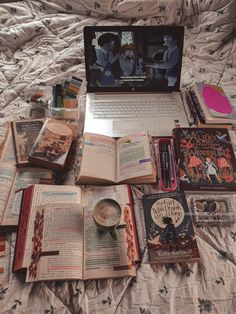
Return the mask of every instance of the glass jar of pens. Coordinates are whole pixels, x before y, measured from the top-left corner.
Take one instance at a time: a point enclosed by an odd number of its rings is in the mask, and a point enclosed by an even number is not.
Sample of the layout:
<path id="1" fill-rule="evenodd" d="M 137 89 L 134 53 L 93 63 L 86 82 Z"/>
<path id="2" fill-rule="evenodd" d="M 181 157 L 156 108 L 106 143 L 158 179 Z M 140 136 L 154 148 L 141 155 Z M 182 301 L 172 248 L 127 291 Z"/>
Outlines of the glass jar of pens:
<path id="1" fill-rule="evenodd" d="M 177 186 L 176 165 L 175 161 L 174 154 L 172 139 L 167 137 L 165 138 L 161 138 L 155 139 L 154 143 L 157 163 L 159 182 L 159 183 L 161 190 L 166 191 L 172 191 L 176 190 Z"/>
<path id="2" fill-rule="evenodd" d="M 62 84 L 57 84 L 52 87 L 52 97 L 48 104 L 48 115 L 56 119 L 70 120 L 74 120 L 79 121 L 81 114 L 81 108 L 79 104 L 80 88 L 81 88 L 82 80 L 74 76 L 70 79 L 66 79 Z"/>

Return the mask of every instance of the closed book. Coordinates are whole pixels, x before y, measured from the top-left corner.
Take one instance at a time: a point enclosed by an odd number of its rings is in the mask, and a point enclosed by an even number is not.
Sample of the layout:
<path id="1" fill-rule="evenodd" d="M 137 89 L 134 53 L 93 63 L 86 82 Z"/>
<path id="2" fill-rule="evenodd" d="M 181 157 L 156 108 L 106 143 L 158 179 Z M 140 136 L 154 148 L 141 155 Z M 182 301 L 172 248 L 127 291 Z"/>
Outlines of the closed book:
<path id="1" fill-rule="evenodd" d="M 200 257 L 197 243 L 188 207 L 185 196 L 183 192 L 176 191 L 176 192 L 159 193 L 155 194 L 144 195 L 142 200 L 147 238 L 147 244 L 150 264 L 185 262 L 192 262 L 198 260 Z"/>
<path id="2" fill-rule="evenodd" d="M 65 164 L 74 136 L 74 132 L 70 124 L 65 122 L 54 119 L 47 118 L 29 154 L 29 161 L 34 164 L 40 166 L 48 168 L 55 170 L 60 170 L 64 169 Z"/>
<path id="3" fill-rule="evenodd" d="M 30 163 L 28 159 L 29 158 L 29 154 L 34 143 L 44 123 L 44 119 L 29 119 L 25 120 L 21 120 L 13 121 L 11 123 L 12 133 L 14 144 L 16 158 L 16 162 L 18 167 L 24 166 L 28 166 Z"/>
<path id="4" fill-rule="evenodd" d="M 224 128 L 213 128 L 207 127 L 205 128 L 175 128 L 173 131 L 173 137 L 176 154 L 176 158 L 178 159 L 178 172 L 180 188 L 184 190 L 199 191 L 236 191 L 236 162 L 234 153 L 230 138 L 228 129 Z"/>

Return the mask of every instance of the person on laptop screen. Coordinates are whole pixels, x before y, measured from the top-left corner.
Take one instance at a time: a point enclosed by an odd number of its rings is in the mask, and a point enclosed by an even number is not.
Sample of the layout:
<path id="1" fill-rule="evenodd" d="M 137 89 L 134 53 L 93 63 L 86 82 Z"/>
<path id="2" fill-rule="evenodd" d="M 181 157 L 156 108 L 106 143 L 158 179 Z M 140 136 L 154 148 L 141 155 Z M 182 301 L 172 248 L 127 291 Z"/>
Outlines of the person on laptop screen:
<path id="1" fill-rule="evenodd" d="M 119 58 L 119 54 L 116 52 L 119 45 L 119 39 L 117 35 L 108 32 L 103 34 L 99 37 L 97 41 L 98 45 L 95 49 L 96 55 L 96 65 L 101 68 L 96 70 L 101 71 L 100 76 L 98 80 L 102 86 L 110 86 L 115 84 L 115 78 L 113 73 L 112 72 L 112 64 Z"/>
<path id="2" fill-rule="evenodd" d="M 158 63 L 155 63 L 154 66 L 155 78 L 161 78 L 163 74 L 161 70 L 165 70 L 165 72 L 164 76 L 168 81 L 168 86 L 174 86 L 177 80 L 179 69 L 179 54 L 180 56 L 179 49 L 177 43 L 177 42 L 173 37 L 172 35 L 164 35 L 164 46 L 168 46 L 163 56 L 163 60 Z M 153 54 L 154 60 L 156 56 L 156 53 Z"/>

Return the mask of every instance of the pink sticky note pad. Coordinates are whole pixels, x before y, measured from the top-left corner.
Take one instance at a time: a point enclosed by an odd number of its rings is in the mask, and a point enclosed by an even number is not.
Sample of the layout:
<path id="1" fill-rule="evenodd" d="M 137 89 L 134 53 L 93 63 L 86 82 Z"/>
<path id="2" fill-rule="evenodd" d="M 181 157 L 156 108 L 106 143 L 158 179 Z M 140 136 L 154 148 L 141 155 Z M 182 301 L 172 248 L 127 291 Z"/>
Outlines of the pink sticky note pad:
<path id="1" fill-rule="evenodd" d="M 226 96 L 225 96 L 223 91 L 221 88 L 212 86 L 204 86 L 202 90 L 202 94 L 208 107 L 208 108 L 220 113 L 225 114 L 230 114 L 232 111 L 232 107 L 229 101 Z"/>

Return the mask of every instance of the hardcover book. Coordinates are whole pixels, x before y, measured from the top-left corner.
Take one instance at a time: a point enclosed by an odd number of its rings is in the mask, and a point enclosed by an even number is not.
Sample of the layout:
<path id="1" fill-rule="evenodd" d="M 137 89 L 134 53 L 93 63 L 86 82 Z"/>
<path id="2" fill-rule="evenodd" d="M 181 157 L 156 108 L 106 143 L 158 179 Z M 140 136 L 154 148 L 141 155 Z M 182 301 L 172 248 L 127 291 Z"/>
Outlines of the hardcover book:
<path id="1" fill-rule="evenodd" d="M 183 192 L 169 192 L 167 193 L 163 193 L 144 195 L 142 199 L 145 222 L 147 238 L 147 243 L 149 254 L 149 258 L 150 264 L 163 263 L 189 262 L 199 260 L 199 252 L 191 219 L 190 217 L 186 199 Z"/>
<path id="2" fill-rule="evenodd" d="M 44 121 L 44 119 L 30 119 L 28 120 L 24 120 L 12 121 L 11 124 L 12 132 L 14 143 L 14 144 L 16 159 L 17 166 L 26 166 L 30 164 L 29 159 L 28 161 L 29 155 L 29 154 L 36 139 L 43 125 Z"/>
<path id="3" fill-rule="evenodd" d="M 45 121 L 43 126 L 29 154 L 29 161 L 33 164 L 55 170 L 60 170 L 64 169 L 66 161 L 72 142 L 74 138 L 74 134 L 72 126 L 68 123 L 54 119 L 47 118 Z"/>
<path id="4" fill-rule="evenodd" d="M 137 275 L 135 263 L 140 260 L 140 256 L 133 210 L 129 186 L 125 185 L 109 186 L 105 187 L 97 186 L 82 188 L 78 186 L 48 185 L 34 185 L 24 190 L 20 215 L 13 268 L 13 272 L 27 270 L 26 281 L 78 279 L 89 279 L 108 278 Z M 121 206 L 121 218 L 117 228 L 117 240 L 113 238 L 110 233 L 103 232 L 98 229 L 93 218 L 93 209 L 96 203 L 105 198 L 114 199 Z"/>
<path id="5" fill-rule="evenodd" d="M 173 133 L 174 143 L 176 151 L 176 155 L 179 165 L 178 170 L 180 187 L 184 190 L 219 191 L 236 191 L 236 161 L 228 130 L 224 128 L 174 128 Z"/>
<path id="6" fill-rule="evenodd" d="M 198 226 L 227 226 L 233 224 L 235 221 L 235 216 L 233 208 L 235 205 L 235 195 L 229 195 L 218 193 L 203 193 L 199 194 L 195 193 L 191 193 L 186 196 L 192 215 L 194 224 Z"/>
<path id="7" fill-rule="evenodd" d="M 152 150 L 152 141 L 146 132 L 141 132 L 125 136 L 118 139 L 103 135 L 88 133 L 84 133 L 83 143 L 81 151 L 81 156 L 80 165 L 77 170 L 76 182 L 82 184 L 95 184 L 118 183 L 140 184 L 145 183 L 152 183 L 156 182 L 157 171 L 154 156 L 154 150 Z"/>

